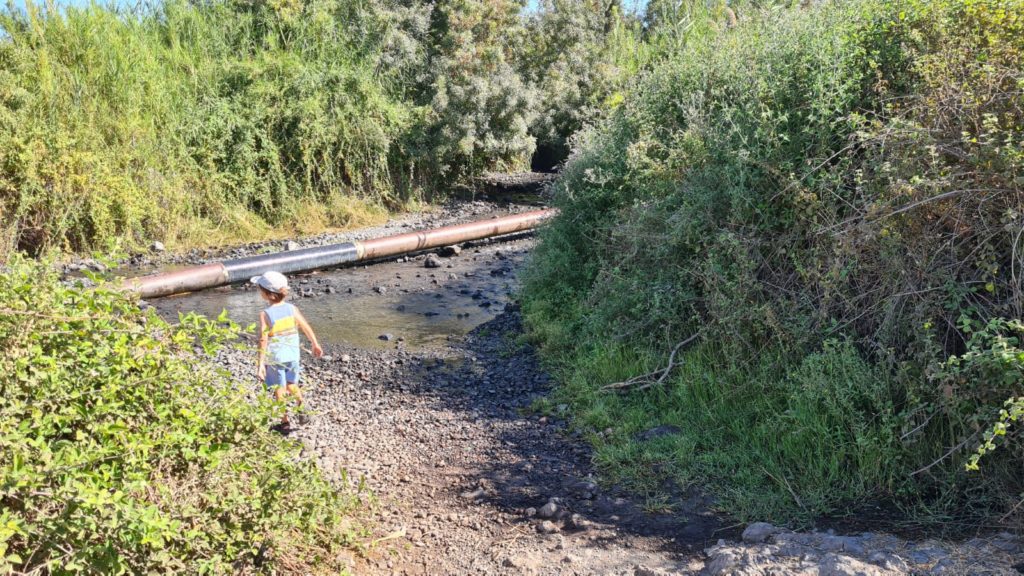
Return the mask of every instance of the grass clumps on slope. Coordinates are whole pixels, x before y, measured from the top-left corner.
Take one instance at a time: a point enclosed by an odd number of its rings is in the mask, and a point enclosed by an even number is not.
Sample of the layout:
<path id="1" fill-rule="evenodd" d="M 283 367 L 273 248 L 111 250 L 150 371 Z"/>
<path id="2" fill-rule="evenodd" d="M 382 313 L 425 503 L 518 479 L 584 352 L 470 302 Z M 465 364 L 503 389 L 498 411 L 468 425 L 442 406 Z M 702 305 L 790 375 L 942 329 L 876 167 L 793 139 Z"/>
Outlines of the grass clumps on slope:
<path id="1" fill-rule="evenodd" d="M 1024 393 L 1019 366 L 970 355 L 983 341 L 1016 344 L 1018 336 L 997 318 L 1019 318 L 1024 305 L 1019 287 L 1024 161 L 1024 5 L 1018 0 L 906 2 L 862 1 L 744 13 L 737 27 L 697 38 L 656 68 L 608 121 L 583 136 L 557 186 L 561 215 L 545 232 L 525 285 L 524 310 L 534 334 L 564 372 L 563 394 L 593 433 L 600 459 L 611 476 L 652 491 L 667 477 L 712 486 L 724 508 L 743 518 L 804 522 L 879 501 L 902 503 L 922 520 L 978 519 L 1012 510 L 1024 488 L 1018 471 L 1024 453 L 1014 446 L 983 461 L 980 473 L 966 474 L 964 464 L 1005 399 Z M 601 387 L 663 366 L 674 343 L 700 332 L 700 343 L 680 353 L 681 368 L 659 387 L 615 396 Z M 662 423 L 677 424 L 681 433 L 649 442 L 636 442 L 634 433 Z M 976 366 L 967 372 L 949 369 L 957 357 Z"/>
<path id="2" fill-rule="evenodd" d="M 354 543 L 355 533 L 344 517 L 357 504 L 354 497 L 334 491 L 308 462 L 299 459 L 298 446 L 269 431 L 273 408 L 261 395 L 257 399 L 212 365 L 204 354 L 232 338 L 234 331 L 194 315 L 171 327 L 152 313 L 143 313 L 129 297 L 105 288 L 89 290 L 63 285 L 45 266 L 14 260 L 0 275 L 0 428 L 0 571 L 63 573 L 217 573 L 262 571 L 284 573 L 337 573 L 338 553 Z"/>

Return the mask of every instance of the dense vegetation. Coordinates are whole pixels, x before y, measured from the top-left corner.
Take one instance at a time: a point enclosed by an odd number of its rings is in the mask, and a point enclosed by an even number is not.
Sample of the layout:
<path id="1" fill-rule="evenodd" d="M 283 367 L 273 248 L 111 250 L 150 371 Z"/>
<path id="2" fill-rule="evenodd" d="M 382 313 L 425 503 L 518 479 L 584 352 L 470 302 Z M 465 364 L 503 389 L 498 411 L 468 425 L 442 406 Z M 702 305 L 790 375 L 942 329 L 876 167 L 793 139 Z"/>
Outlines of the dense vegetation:
<path id="1" fill-rule="evenodd" d="M 1018 0 L 862 1 L 741 10 L 735 27 L 692 28 L 605 122 L 585 132 L 557 185 L 561 216 L 544 234 L 526 285 L 524 306 L 534 334 L 564 373 L 563 394 L 597 446 L 599 460 L 610 476 L 650 492 L 657 507 L 662 479 L 713 487 L 722 507 L 744 518 L 804 521 L 870 504 L 899 502 L 920 521 L 966 521 L 1021 510 L 1023 451 L 1018 443 L 996 448 L 1022 415 L 1021 400 L 1012 401 L 994 429 L 1003 401 L 1023 395 L 1024 355 L 1021 351 L 1024 187 L 1024 5 Z M 675 424 L 681 432 L 648 442 L 635 442 L 635 433 L 658 424 Z M 664 366 L 676 344 L 699 335 L 676 354 L 671 375 L 629 380 Z M 965 471 L 975 447 L 991 438 L 978 471 Z"/>
<path id="2" fill-rule="evenodd" d="M 41 573 L 206 573 L 251 572 L 254 568 L 287 573 L 337 573 L 338 551 L 353 544 L 357 534 L 344 517 L 355 504 L 353 495 L 338 493 L 320 478 L 312 463 L 299 458 L 299 446 L 268 429 L 275 417 L 270 401 L 235 383 L 230 374 L 211 368 L 206 355 L 237 333 L 237 329 L 191 315 L 172 327 L 119 291 L 63 285 L 46 266 L 16 261 L 0 275 L 0 364 L 5 376 L 0 386 L 0 572 Z"/>
<path id="3" fill-rule="evenodd" d="M 0 17 L 0 253 L 135 249 L 157 239 L 172 245 L 205 244 L 284 233 L 357 223 L 429 198 L 484 171 L 528 169 L 537 139 L 556 151 L 546 159 L 548 167 L 566 157 L 566 138 L 607 108 L 605 98 L 630 80 L 638 67 L 638 23 L 622 15 L 617 2 L 557 2 L 526 16 L 519 0 L 370 1 L 343 0 L 190 2 L 171 0 L 135 9 L 91 5 L 80 8 L 7 7 Z"/>
<path id="4" fill-rule="evenodd" d="M 0 265 L 0 365 L 6 377 L 0 385 L 0 572 L 87 573 L 241 572 L 338 573 L 339 548 L 357 545 L 348 516 L 356 503 L 351 494 L 337 493 L 297 453 L 297 448 L 267 430 L 274 408 L 210 364 L 208 352 L 233 334 L 204 319 L 190 317 L 171 327 L 110 288 L 87 289 L 59 282 L 46 263 L 29 264 L 18 253 L 135 251 L 156 239 L 173 246 L 201 245 L 357 223 L 425 199 L 484 171 L 528 168 L 538 134 L 557 145 L 549 165 L 565 157 L 569 135 L 610 108 L 606 97 L 627 84 L 641 62 L 629 47 L 641 29 L 613 4 L 566 2 L 527 16 L 518 0 L 382 0 L 234 1 L 193 2 L 170 0 L 140 7 L 8 5 L 0 11 Z M 540 113 L 537 102 L 564 89 L 561 81 L 575 86 L 550 115 Z M 564 48 L 587 60 L 564 61 L 570 72 L 543 77 Z M 545 24 L 557 13 L 565 25 Z M 613 39 L 623 50 L 604 49 Z M 596 66 L 602 81 L 590 79 Z"/>
<path id="5" fill-rule="evenodd" d="M 561 215 L 544 233 L 522 295 L 530 330 L 564 380 L 559 393 L 589 434 L 606 475 L 650 493 L 652 508 L 664 505 L 663 480 L 711 487 L 722 508 L 742 517 L 800 522 L 873 504 L 899 503 L 918 520 L 944 524 L 1020 516 L 1024 448 L 1006 440 L 1024 414 L 1021 271 L 1024 266 L 1024 3 L 1020 0 L 861 0 L 791 3 L 650 0 L 643 15 L 624 14 L 618 0 L 543 0 L 533 12 L 517 0 L 218 0 L 206 2 L 169 1 L 136 11 L 102 7 L 8 10 L 0 13 L 0 262 L 0 369 L 0 568 L 100 571 L 327 571 L 353 535 L 342 517 L 354 502 L 334 492 L 266 427 L 273 408 L 247 396 L 202 358 L 230 334 L 197 317 L 169 327 L 111 290 L 69 287 L 14 252 L 131 250 L 154 240 L 185 245 L 340 225 L 378 217 L 487 171 L 566 165 L 556 185 Z M 671 423 L 679 432 L 640 442 L 636 432 Z"/>

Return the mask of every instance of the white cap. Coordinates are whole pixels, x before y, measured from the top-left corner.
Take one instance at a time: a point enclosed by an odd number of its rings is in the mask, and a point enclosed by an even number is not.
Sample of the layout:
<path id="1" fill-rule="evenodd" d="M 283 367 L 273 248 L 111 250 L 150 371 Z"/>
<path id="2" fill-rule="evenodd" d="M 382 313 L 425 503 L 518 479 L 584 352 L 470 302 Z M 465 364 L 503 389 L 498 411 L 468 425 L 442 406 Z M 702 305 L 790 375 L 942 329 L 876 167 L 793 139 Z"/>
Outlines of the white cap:
<path id="1" fill-rule="evenodd" d="M 288 288 L 288 282 L 286 277 L 281 273 L 274 271 L 268 271 L 262 275 L 251 278 L 251 282 L 270 292 L 279 293 Z"/>

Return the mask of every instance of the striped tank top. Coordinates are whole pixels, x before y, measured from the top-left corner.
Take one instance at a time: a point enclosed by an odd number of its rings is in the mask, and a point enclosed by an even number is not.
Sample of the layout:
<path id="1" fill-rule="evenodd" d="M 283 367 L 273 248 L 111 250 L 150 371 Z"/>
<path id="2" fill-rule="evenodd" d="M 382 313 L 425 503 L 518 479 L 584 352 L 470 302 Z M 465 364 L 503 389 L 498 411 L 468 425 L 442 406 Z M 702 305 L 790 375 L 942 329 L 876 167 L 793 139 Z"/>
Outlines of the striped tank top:
<path id="1" fill-rule="evenodd" d="M 282 364 L 300 361 L 300 343 L 295 313 L 295 307 L 288 303 L 282 303 L 267 308 L 264 312 L 267 316 L 269 340 L 267 354 L 267 364 Z"/>

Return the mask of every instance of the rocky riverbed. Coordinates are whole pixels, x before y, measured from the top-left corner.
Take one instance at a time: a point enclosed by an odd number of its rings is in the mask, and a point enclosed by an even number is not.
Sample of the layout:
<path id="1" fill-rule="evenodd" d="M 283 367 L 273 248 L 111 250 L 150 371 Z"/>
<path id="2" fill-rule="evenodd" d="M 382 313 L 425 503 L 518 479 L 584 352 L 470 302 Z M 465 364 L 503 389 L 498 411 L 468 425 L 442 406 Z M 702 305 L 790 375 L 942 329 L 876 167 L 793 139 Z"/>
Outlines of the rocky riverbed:
<path id="1" fill-rule="evenodd" d="M 297 301 L 319 333 L 330 335 L 323 360 L 307 360 L 304 384 L 309 420 L 288 433 L 342 490 L 361 484 L 372 494 L 367 521 L 375 533 L 366 552 L 348 559 L 355 574 L 817 574 L 1018 574 L 1024 560 L 1022 540 L 1013 534 L 992 534 L 960 542 L 910 541 L 880 532 L 795 532 L 766 524 L 737 525 L 715 513 L 713 500 L 697 491 L 675 493 L 671 514 L 645 509 L 643 498 L 602 483 L 592 463 L 591 451 L 570 425 L 566 406 L 539 413 L 534 407 L 554 383 L 522 336 L 519 312 L 510 294 L 534 240 L 520 237 L 513 242 L 486 242 L 438 254 L 394 260 L 376 272 L 347 272 L 293 277 L 301 295 Z M 359 322 L 355 307 L 393 310 L 402 305 L 405 323 L 375 327 L 357 337 L 343 337 L 339 325 Z M 251 354 L 230 350 L 219 360 L 257 390 Z M 475 309 L 472 318 L 444 337 L 420 338 L 423 327 L 462 315 L 467 307 Z M 188 309 L 189 299 L 170 299 L 154 302 L 168 312 Z M 240 297 L 242 302 L 255 301 L 255 294 L 233 287 L 217 298 Z M 412 301 L 429 303 L 424 308 L 408 309 Z"/>

